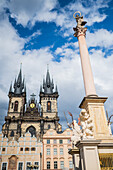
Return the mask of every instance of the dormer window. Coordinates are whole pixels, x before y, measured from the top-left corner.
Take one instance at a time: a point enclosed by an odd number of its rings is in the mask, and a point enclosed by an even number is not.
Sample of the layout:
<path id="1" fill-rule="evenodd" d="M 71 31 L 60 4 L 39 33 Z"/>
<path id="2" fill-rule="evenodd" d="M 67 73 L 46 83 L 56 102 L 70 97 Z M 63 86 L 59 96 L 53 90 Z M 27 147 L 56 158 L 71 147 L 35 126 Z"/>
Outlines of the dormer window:
<path id="1" fill-rule="evenodd" d="M 15 101 L 14 111 L 17 112 L 18 110 L 18 101 Z"/>
<path id="2" fill-rule="evenodd" d="M 50 112 L 51 110 L 51 102 L 49 100 L 47 103 L 47 112 Z"/>

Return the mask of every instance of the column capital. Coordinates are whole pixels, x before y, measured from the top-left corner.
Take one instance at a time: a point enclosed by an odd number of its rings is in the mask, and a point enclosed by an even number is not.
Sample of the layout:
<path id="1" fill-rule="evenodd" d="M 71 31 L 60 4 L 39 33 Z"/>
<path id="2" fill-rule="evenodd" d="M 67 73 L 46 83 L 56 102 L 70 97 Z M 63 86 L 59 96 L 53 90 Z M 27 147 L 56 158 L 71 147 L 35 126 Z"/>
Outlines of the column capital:
<path id="1" fill-rule="evenodd" d="M 78 27 L 72 29 L 75 31 L 74 36 L 74 37 L 78 37 L 77 38 L 82 35 L 82 36 L 86 36 L 87 27 L 83 28 L 85 27 L 80 27 L 76 26 Z"/>

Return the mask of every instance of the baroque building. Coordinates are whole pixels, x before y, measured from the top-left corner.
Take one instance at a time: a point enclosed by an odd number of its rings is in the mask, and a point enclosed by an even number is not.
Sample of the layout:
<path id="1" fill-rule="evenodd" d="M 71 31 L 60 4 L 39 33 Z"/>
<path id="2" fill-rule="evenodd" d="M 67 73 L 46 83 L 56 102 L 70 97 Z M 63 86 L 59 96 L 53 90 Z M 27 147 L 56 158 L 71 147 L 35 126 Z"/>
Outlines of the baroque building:
<path id="1" fill-rule="evenodd" d="M 21 68 L 17 78 L 15 78 L 13 88 L 11 83 L 8 96 L 9 98 L 9 104 L 7 116 L 5 118 L 5 122 L 2 127 L 2 131 L 0 134 L 0 166 L 1 170 L 12 170 L 38 169 L 42 170 L 43 169 L 61 169 L 65 167 L 68 168 L 70 167 L 72 170 L 72 157 L 68 155 L 68 151 L 71 147 L 71 143 L 70 140 L 73 132 L 69 129 L 67 129 L 62 133 L 62 127 L 59 123 L 58 111 L 57 104 L 57 100 L 59 96 L 58 92 L 57 87 L 58 86 L 54 87 L 54 83 L 50 76 L 49 69 L 47 69 L 46 77 L 43 81 L 43 83 L 40 87 L 39 98 L 39 102 L 37 102 L 36 95 L 33 93 L 27 103 L 26 98 L 26 88 L 25 81 L 22 77 L 22 73 Z M 57 141 L 54 146 L 58 151 L 58 153 L 54 154 L 54 150 L 52 144 L 55 140 Z M 51 153 L 48 158 L 48 153 L 49 149 Z M 48 137 L 51 143 L 48 145 Z M 58 143 L 62 140 L 62 144 Z M 49 137 L 49 133 L 52 134 Z M 60 154 L 61 149 L 62 153 Z"/>

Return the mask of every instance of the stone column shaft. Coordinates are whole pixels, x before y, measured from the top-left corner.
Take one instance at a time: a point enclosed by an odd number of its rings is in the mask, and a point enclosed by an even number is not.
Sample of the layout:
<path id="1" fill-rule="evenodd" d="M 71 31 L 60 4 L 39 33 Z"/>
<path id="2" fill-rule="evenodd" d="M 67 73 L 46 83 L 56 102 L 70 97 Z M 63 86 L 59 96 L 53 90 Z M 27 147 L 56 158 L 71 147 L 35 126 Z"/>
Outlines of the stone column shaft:
<path id="1" fill-rule="evenodd" d="M 94 83 L 92 71 L 90 61 L 87 47 L 85 37 L 82 33 L 82 35 L 79 35 L 78 38 L 80 53 L 81 60 L 81 64 L 82 68 L 83 76 L 84 83 L 86 96 L 94 96 L 96 95 L 97 97 L 96 92 L 96 91 Z"/>

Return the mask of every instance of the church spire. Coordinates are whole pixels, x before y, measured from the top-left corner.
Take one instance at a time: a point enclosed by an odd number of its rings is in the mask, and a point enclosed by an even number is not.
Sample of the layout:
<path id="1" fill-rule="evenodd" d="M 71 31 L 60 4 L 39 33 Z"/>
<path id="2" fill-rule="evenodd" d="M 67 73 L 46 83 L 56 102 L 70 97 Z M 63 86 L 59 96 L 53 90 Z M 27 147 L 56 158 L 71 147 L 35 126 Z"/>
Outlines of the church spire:
<path id="1" fill-rule="evenodd" d="M 22 65 L 21 63 L 20 69 L 17 80 L 16 79 L 15 77 L 14 88 L 14 94 L 19 95 L 23 93 L 23 89 L 25 93 L 26 88 L 25 90 L 24 88 L 25 85 L 24 84 L 25 81 L 24 78 L 22 82 L 22 67 L 21 69 Z"/>
<path id="2" fill-rule="evenodd" d="M 54 94 L 56 91 L 54 89 L 54 83 L 53 78 L 51 79 L 49 71 L 49 68 L 47 64 L 47 69 L 46 78 L 43 78 L 43 85 L 44 86 L 40 86 L 40 93 L 50 94 Z M 43 87 L 43 90 L 42 88 Z"/>

